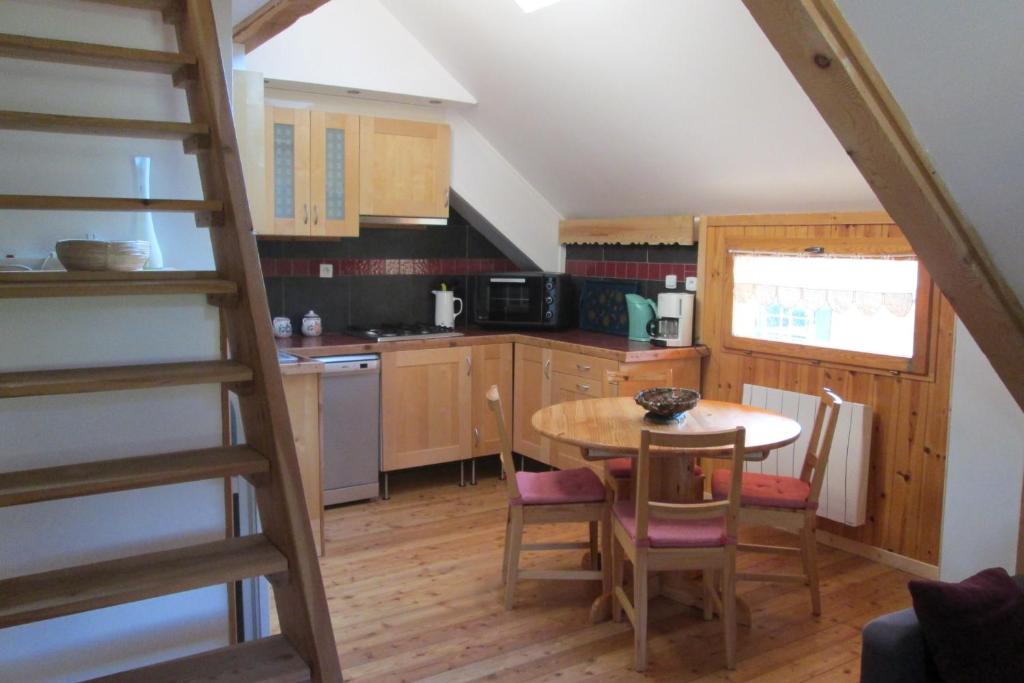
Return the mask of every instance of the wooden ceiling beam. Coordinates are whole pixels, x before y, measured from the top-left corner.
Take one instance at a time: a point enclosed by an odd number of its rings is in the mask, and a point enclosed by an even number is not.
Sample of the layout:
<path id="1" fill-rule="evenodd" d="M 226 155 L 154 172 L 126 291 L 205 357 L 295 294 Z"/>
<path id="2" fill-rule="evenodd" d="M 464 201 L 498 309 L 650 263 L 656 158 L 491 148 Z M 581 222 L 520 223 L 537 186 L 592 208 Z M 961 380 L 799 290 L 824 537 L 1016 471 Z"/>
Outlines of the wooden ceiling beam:
<path id="1" fill-rule="evenodd" d="M 742 0 L 850 156 L 883 205 L 901 229 L 1018 404 L 1024 409 L 1024 306 L 989 257 L 980 237 L 957 205 L 910 126 L 908 120 L 833 0 Z"/>
<path id="2" fill-rule="evenodd" d="M 245 46 L 247 53 L 253 50 L 289 27 L 302 17 L 312 12 L 328 2 L 330 0 L 271 0 L 234 26 L 233 31 L 233 41 Z"/>

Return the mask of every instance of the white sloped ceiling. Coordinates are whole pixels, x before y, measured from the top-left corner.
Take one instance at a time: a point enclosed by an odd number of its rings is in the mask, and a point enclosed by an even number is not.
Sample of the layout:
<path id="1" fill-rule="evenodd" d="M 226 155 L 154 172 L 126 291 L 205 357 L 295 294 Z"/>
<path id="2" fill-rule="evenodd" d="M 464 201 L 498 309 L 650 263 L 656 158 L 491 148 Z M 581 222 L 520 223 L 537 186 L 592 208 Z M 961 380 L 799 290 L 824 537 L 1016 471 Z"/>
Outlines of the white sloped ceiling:
<path id="1" fill-rule="evenodd" d="M 569 217 L 672 213 L 752 213 L 793 211 L 876 210 L 879 202 L 739 0 L 567 0 L 526 15 L 513 0 L 380 0 L 478 102 L 462 113 L 558 211 Z"/>

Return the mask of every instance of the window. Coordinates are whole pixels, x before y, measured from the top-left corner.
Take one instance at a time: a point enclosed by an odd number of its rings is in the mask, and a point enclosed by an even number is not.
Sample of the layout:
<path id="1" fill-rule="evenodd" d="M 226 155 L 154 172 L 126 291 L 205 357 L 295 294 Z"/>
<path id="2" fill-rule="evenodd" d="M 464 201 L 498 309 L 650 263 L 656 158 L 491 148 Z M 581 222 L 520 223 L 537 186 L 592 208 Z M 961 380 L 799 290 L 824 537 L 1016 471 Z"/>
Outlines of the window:
<path id="1" fill-rule="evenodd" d="M 904 241 L 885 239 L 811 241 L 799 239 L 764 240 L 737 238 L 728 242 L 727 281 L 729 287 L 726 344 L 728 348 L 786 355 L 907 372 L 925 372 L 931 283 Z"/>

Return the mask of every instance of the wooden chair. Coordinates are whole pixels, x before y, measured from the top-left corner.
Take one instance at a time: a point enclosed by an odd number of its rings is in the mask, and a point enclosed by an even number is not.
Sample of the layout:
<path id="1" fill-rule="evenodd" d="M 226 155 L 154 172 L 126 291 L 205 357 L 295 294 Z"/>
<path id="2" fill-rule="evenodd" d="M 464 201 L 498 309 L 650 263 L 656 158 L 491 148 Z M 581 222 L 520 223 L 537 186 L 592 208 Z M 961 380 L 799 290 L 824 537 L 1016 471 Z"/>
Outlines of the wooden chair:
<path id="1" fill-rule="evenodd" d="M 512 457 L 512 446 L 503 415 L 497 386 L 491 386 L 486 395 L 488 406 L 495 415 L 501 445 L 500 458 L 505 471 L 509 503 L 502 576 L 505 587 L 505 608 L 512 609 L 516 582 L 520 579 L 572 580 L 601 580 L 604 593 L 610 592 L 610 574 L 598 568 L 598 533 L 600 529 L 600 554 L 608 559 L 611 555 L 610 526 L 610 507 L 604 486 L 599 477 L 588 467 L 546 472 L 516 472 Z M 520 551 L 576 549 L 589 549 L 590 569 L 578 570 L 519 570 Z M 521 539 L 526 524 L 549 524 L 562 522 L 579 522 L 589 524 L 589 542 L 523 544 Z"/>
<path id="2" fill-rule="evenodd" d="M 647 388 L 672 386 L 673 379 L 671 370 L 664 369 L 660 370 L 640 370 L 628 372 L 606 371 L 605 380 L 613 396 L 633 396 L 640 391 Z M 606 484 L 616 500 L 625 500 L 631 498 L 631 493 L 635 462 L 633 458 L 623 457 L 606 461 L 605 474 Z M 704 484 L 704 477 L 702 469 L 695 459 L 691 459 L 694 487 L 693 496 L 698 498 L 703 496 Z"/>
<path id="3" fill-rule="evenodd" d="M 648 604 L 648 573 L 654 571 L 681 570 L 703 570 L 704 616 L 710 620 L 714 605 L 719 605 L 724 625 L 726 665 L 730 669 L 735 668 L 737 619 L 735 593 L 736 553 L 742 462 L 744 455 L 745 429 L 738 428 L 703 434 L 671 434 L 643 431 L 637 465 L 636 496 L 634 501 L 617 501 L 612 508 L 613 526 L 613 618 L 620 622 L 624 611 L 634 628 L 635 652 L 635 670 L 644 671 L 646 667 Z M 732 471 L 737 472 L 730 485 L 730 494 L 726 500 L 688 504 L 657 502 L 650 499 L 650 450 L 652 446 L 681 450 L 699 448 L 728 448 L 732 450 Z M 626 557 L 633 564 L 633 600 L 629 599 L 623 587 Z M 721 574 L 721 595 L 716 587 L 717 573 Z"/>
<path id="4" fill-rule="evenodd" d="M 825 387 L 819 405 L 800 477 L 783 477 L 749 472 L 743 473 L 740 518 L 742 523 L 770 526 L 794 532 L 800 536 L 800 547 L 793 547 L 746 544 L 739 545 L 739 551 L 801 556 L 804 574 L 739 574 L 737 580 L 807 584 L 810 590 L 813 615 L 821 615 L 821 605 L 815 536 L 818 502 L 831 449 L 842 399 L 829 389 Z M 712 477 L 712 497 L 719 500 L 727 495 L 733 477 L 727 470 L 717 470 Z"/>

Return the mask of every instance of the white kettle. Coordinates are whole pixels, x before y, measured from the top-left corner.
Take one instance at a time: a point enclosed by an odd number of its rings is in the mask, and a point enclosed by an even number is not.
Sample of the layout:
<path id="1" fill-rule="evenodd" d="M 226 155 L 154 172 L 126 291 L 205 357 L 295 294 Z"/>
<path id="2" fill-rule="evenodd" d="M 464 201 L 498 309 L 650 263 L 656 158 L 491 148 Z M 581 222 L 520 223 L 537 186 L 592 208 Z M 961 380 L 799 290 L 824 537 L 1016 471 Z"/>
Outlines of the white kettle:
<path id="1" fill-rule="evenodd" d="M 435 313 L 434 324 L 441 327 L 454 328 L 455 318 L 463 312 L 463 300 L 455 296 L 453 290 L 431 290 L 435 297 Z M 458 311 L 455 310 L 455 303 L 458 302 Z"/>

